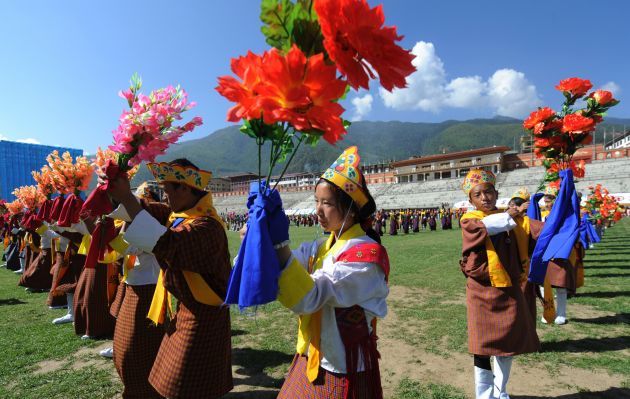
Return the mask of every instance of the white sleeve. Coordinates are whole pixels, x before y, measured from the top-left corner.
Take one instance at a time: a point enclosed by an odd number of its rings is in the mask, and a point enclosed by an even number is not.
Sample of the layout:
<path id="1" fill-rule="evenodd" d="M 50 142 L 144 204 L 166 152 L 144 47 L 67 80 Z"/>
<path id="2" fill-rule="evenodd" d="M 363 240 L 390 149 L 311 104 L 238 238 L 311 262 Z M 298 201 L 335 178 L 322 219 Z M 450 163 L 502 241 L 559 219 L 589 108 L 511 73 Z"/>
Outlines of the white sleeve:
<path id="1" fill-rule="evenodd" d="M 125 240 L 131 245 L 147 253 L 151 253 L 156 244 L 159 239 L 168 229 L 160 223 L 144 209 L 138 213 L 132 223 L 130 224 L 125 233 Z"/>
<path id="2" fill-rule="evenodd" d="M 81 234 L 82 235 L 86 235 L 90 234 L 84 221 L 83 220 L 79 220 L 79 222 L 71 225 L 71 229 Z"/>
<path id="3" fill-rule="evenodd" d="M 497 213 L 485 217 L 480 221 L 485 225 L 488 235 L 492 236 L 502 232 L 506 232 L 511 230 L 516 227 L 516 223 L 508 213 Z"/>
<path id="4" fill-rule="evenodd" d="M 348 307 L 365 302 L 374 298 L 385 298 L 389 292 L 383 271 L 378 264 L 354 262 L 339 262 L 334 265 L 332 270 L 320 269 L 314 272 L 311 276 L 316 284 L 292 309 L 297 314 L 310 314 L 320 309 L 325 305 L 336 307 Z"/>
<path id="5" fill-rule="evenodd" d="M 126 222 L 130 222 L 132 221 L 130 216 L 129 216 L 128 212 L 123 204 L 119 204 L 119 206 L 113 211 L 109 214 L 107 216 L 113 219 L 121 220 Z M 136 197 L 137 202 L 140 203 L 140 200 Z"/>

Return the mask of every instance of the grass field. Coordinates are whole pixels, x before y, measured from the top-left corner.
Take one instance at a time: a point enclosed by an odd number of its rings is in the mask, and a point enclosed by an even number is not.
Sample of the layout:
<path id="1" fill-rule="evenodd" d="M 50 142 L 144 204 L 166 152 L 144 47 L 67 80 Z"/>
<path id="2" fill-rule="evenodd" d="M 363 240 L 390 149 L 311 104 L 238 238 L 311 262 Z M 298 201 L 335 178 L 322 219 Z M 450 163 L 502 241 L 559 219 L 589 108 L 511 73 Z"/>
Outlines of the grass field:
<path id="1" fill-rule="evenodd" d="M 460 231 L 423 232 L 406 236 L 384 237 L 392 265 L 389 302 L 390 314 L 379 325 L 382 377 L 386 398 L 427 398 L 440 399 L 473 397 L 472 358 L 467 354 L 465 306 L 465 279 L 459 270 Z M 538 324 L 537 329 L 543 345 L 540 353 L 520 357 L 515 361 L 509 386 L 512 398 L 630 398 L 630 220 L 624 220 L 608 231 L 602 243 L 586 254 L 586 284 L 568 304 L 569 325 L 559 326 Z M 119 394 L 121 386 L 111 362 L 98 357 L 97 351 L 110 341 L 82 341 L 74 335 L 72 325 L 54 326 L 49 321 L 63 314 L 65 310 L 50 310 L 45 307 L 46 294 L 29 294 L 16 285 L 18 278 L 13 272 L 0 269 L 0 398 L 112 398 Z M 235 389 L 227 398 L 274 398 L 294 353 L 296 317 L 274 302 L 247 314 L 232 310 Z M 317 228 L 291 228 L 292 243 L 316 238 Z M 237 233 L 229 232 L 230 250 L 234 256 L 239 245 Z"/>

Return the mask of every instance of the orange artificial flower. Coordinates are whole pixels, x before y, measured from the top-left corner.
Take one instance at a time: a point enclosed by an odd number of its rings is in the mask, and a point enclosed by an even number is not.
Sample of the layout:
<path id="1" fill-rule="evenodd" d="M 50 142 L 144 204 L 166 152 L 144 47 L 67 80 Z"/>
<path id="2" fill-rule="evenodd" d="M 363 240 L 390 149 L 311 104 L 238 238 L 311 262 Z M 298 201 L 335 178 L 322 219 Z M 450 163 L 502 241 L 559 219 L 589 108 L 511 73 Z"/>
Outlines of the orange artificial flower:
<path id="1" fill-rule="evenodd" d="M 385 19 L 381 5 L 371 9 L 366 0 L 316 0 L 314 8 L 318 17 L 324 39 L 323 44 L 329 56 L 342 74 L 346 76 L 350 85 L 356 89 L 361 87 L 369 90 L 369 78 L 375 78 L 374 70 L 378 76 L 381 84 L 387 91 L 392 91 L 394 87 L 401 88 L 406 87 L 406 77 L 417 70 L 412 63 L 414 56 L 411 52 L 398 46 L 396 42 L 402 40 L 404 36 L 399 36 L 395 26 L 384 26 Z"/>
<path id="2" fill-rule="evenodd" d="M 265 124 L 271 125 L 280 122 L 287 122 L 297 130 L 306 133 L 321 132 L 324 139 L 333 144 L 346 133 L 341 116 L 345 109 L 336 101 L 344 95 L 347 84 L 344 80 L 337 78 L 335 67 L 326 63 L 322 53 L 307 58 L 295 44 L 285 56 L 280 51 L 274 48 L 259 57 L 251 53 L 232 62 L 232 69 L 242 80 L 241 82 L 231 77 L 220 77 L 217 91 L 226 98 L 237 103 L 228 113 L 228 120 L 236 122 L 241 118 L 250 120 L 262 118 Z"/>
<path id="3" fill-rule="evenodd" d="M 536 134 L 538 134 L 544 130 L 544 126 L 547 121 L 555 116 L 555 111 L 548 107 L 544 107 L 537 110 L 531 113 L 529 117 L 523 122 L 523 127 L 528 130 L 534 129 Z"/>
<path id="4" fill-rule="evenodd" d="M 597 90 L 593 93 L 592 93 L 590 97 L 594 98 L 600 106 L 601 105 L 605 105 L 611 102 L 612 101 L 617 101 L 613 98 L 613 94 L 609 91 L 603 90 Z"/>
<path id="5" fill-rule="evenodd" d="M 582 79 L 575 77 L 562 80 L 555 88 L 560 91 L 567 93 L 568 92 L 574 97 L 580 97 L 587 93 L 593 86 L 589 79 Z"/>
<path id="6" fill-rule="evenodd" d="M 227 120 L 231 122 L 238 122 L 242 119 L 255 119 L 260 118 L 261 111 L 257 103 L 257 97 L 256 86 L 260 83 L 262 66 L 262 57 L 253 53 L 249 50 L 247 55 L 243 57 L 235 58 L 231 60 L 231 70 L 243 81 L 241 82 L 231 76 L 223 76 L 218 78 L 219 84 L 216 89 L 220 94 L 232 102 L 237 103 L 228 112 Z"/>
<path id="7" fill-rule="evenodd" d="M 571 134 L 575 134 L 588 133 L 594 130 L 596 126 L 595 121 L 591 118 L 583 116 L 579 114 L 575 113 L 576 114 L 570 114 L 565 116 L 563 120 L 562 132 Z"/>

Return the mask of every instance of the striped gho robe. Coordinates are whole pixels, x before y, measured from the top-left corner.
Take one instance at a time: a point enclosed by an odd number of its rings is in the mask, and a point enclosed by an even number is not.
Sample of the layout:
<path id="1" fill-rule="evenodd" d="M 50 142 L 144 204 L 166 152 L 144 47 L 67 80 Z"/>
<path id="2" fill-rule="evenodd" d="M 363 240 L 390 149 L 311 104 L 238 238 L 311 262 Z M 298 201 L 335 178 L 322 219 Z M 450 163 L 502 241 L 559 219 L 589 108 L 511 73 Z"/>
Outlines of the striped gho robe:
<path id="1" fill-rule="evenodd" d="M 476 355 L 499 356 L 510 356 L 539 351 L 540 344 L 536 331 L 535 320 L 521 286 L 521 279 L 525 270 L 521 263 L 516 240 L 512 232 L 501 232 L 491 235 L 482 221 L 477 219 L 467 219 L 463 217 L 461 221 L 462 235 L 462 258 L 459 263 L 463 274 L 467 277 L 466 288 L 468 336 L 469 352 Z M 503 287 L 493 287 L 490 280 L 488 256 L 486 248 L 486 240 L 489 236 L 499 260 L 511 281 L 511 286 Z M 497 216 L 505 218 L 507 223 L 508 214 L 497 214 Z"/>
<path id="2" fill-rule="evenodd" d="M 218 398 L 233 389 L 231 362 L 231 334 L 229 308 L 225 306 L 211 306 L 197 301 L 186 280 L 186 272 L 197 273 L 219 297 L 224 300 L 231 268 L 229 257 L 227 238 L 223 225 L 211 217 L 199 216 L 171 227 L 169 221 L 170 209 L 166 204 L 150 203 L 136 217 L 125 232 L 125 241 L 143 251 L 154 254 L 164 274 L 163 285 L 178 301 L 177 308 L 168 325 L 149 377 L 149 382 L 161 396 L 172 398 Z M 209 193 L 197 205 L 212 199 Z"/>

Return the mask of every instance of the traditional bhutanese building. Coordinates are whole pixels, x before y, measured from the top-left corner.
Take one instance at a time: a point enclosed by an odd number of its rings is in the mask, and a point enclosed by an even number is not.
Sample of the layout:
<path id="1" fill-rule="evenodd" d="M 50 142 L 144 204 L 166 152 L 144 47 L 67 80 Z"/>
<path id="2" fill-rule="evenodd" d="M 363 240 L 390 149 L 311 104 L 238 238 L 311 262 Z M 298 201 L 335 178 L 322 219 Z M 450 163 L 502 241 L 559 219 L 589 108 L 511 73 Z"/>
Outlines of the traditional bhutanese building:
<path id="1" fill-rule="evenodd" d="M 396 183 L 404 183 L 456 178 L 463 176 L 472 168 L 479 168 L 489 170 L 496 174 L 502 172 L 503 158 L 505 152 L 510 150 L 510 147 L 502 146 L 495 146 L 464 151 L 418 157 L 413 157 L 406 160 L 397 161 L 390 163 L 393 170 Z"/>

